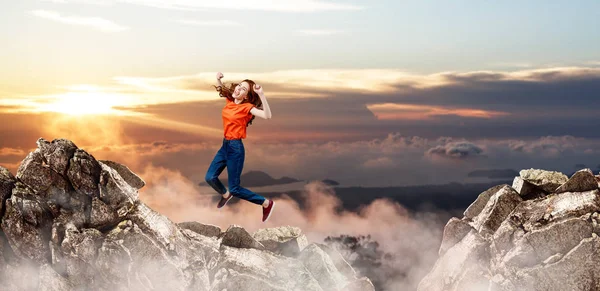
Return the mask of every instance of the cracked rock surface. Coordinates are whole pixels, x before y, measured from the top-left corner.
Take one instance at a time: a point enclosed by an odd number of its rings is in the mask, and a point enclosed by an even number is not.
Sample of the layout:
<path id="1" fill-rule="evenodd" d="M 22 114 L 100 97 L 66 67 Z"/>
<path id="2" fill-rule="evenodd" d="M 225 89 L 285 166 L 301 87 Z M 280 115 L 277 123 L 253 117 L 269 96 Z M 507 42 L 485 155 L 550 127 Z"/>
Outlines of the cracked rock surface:
<path id="1" fill-rule="evenodd" d="M 14 175 L 0 166 L 0 290 L 216 290 L 313 290 L 317 291 L 338 290 L 374 290 L 373 283 L 366 277 L 360 278 L 343 258 L 325 246 L 307 242 L 300 229 L 289 227 L 260 230 L 254 237 L 240 226 L 232 225 L 224 232 L 218 227 L 195 222 L 174 223 L 139 200 L 138 190 L 145 185 L 144 181 L 127 167 L 116 162 L 95 159 L 93 155 L 79 148 L 69 140 L 57 139 L 50 142 L 40 138 L 37 142 L 37 149 L 27 155 Z"/>
<path id="2" fill-rule="evenodd" d="M 583 169 L 568 177 L 562 173 L 535 169 L 521 170 L 520 176 L 514 178 L 513 185 L 498 185 L 482 193 L 465 212 L 462 218 L 453 217 L 445 227 L 438 260 L 432 269 L 419 284 L 418 291 L 456 290 L 489 291 L 521 290 L 525 291 L 574 290 L 600 290 L 600 242 L 599 233 L 600 193 L 598 179 L 589 169 Z"/>

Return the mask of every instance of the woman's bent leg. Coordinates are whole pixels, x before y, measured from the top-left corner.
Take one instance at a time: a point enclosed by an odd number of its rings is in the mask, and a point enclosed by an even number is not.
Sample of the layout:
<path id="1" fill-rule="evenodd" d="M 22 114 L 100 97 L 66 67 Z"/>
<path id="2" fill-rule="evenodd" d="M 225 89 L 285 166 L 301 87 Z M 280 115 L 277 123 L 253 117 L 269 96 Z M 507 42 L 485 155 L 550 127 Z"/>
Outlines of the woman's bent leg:
<path id="1" fill-rule="evenodd" d="M 205 176 L 205 180 L 213 189 L 222 195 L 228 191 L 218 177 L 222 172 L 226 166 L 227 162 L 225 150 L 223 146 L 222 146 L 217 153 L 214 158 L 210 165 L 208 170 Z"/>

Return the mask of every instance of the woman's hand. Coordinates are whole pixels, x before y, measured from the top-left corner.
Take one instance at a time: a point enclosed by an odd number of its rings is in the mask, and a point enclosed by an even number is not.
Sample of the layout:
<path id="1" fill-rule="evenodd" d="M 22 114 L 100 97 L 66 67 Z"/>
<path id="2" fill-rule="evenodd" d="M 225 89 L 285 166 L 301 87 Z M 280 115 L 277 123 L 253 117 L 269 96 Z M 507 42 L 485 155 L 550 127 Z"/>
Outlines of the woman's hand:
<path id="1" fill-rule="evenodd" d="M 263 90 L 261 86 L 257 84 L 255 84 L 253 89 L 255 93 L 256 93 L 261 96 L 264 94 Z"/>
<path id="2" fill-rule="evenodd" d="M 221 81 L 219 80 L 225 76 L 220 72 L 219 71 L 216 75 L 217 80 Z"/>

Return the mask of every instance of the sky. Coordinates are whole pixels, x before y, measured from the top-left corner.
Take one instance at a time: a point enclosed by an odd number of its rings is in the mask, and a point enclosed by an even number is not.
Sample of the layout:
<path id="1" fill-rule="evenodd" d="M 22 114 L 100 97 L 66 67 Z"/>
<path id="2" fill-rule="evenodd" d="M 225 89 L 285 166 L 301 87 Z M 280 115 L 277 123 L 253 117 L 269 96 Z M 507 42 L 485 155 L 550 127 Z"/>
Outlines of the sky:
<path id="1" fill-rule="evenodd" d="M 248 78 L 262 84 L 274 117 L 268 121 L 257 118 L 247 131 L 245 171 L 262 170 L 277 178 L 285 176 L 306 180 L 334 179 L 344 186 L 396 186 L 472 182 L 467 173 L 477 170 L 542 168 L 567 173 L 585 167 L 600 169 L 600 37 L 600 2 L 594 1 L 394 1 L 249 0 L 239 1 L 147 0 L 1 0 L 0 19 L 0 164 L 15 174 L 22 159 L 35 148 L 36 139 L 68 138 L 97 158 L 122 162 L 138 173 L 167 172 L 194 185 L 202 181 L 223 135 L 220 111 L 225 102 L 213 89 L 216 72 L 223 72 L 225 82 L 236 82 Z"/>

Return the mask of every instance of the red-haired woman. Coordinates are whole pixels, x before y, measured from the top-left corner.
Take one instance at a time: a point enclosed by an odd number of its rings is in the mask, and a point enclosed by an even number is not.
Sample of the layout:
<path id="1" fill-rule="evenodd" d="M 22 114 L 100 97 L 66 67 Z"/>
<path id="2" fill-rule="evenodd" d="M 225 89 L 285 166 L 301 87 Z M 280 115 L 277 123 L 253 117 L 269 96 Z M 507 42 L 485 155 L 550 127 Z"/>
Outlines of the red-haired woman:
<path id="1" fill-rule="evenodd" d="M 219 208 L 223 207 L 233 196 L 243 199 L 262 206 L 263 212 L 262 222 L 267 221 L 271 214 L 274 206 L 274 202 L 245 188 L 240 186 L 240 179 L 245 157 L 245 151 L 242 139 L 246 137 L 246 129 L 256 116 L 266 119 L 271 119 L 271 111 L 261 86 L 252 81 L 247 79 L 238 84 L 232 84 L 228 89 L 221 81 L 223 74 L 219 72 L 216 77 L 218 86 L 214 86 L 222 97 L 226 98 L 226 103 L 222 111 L 224 134 L 222 145 L 210 165 L 205 177 L 206 182 L 222 196 L 217 206 Z M 229 190 L 227 190 L 218 177 L 227 166 Z"/>

